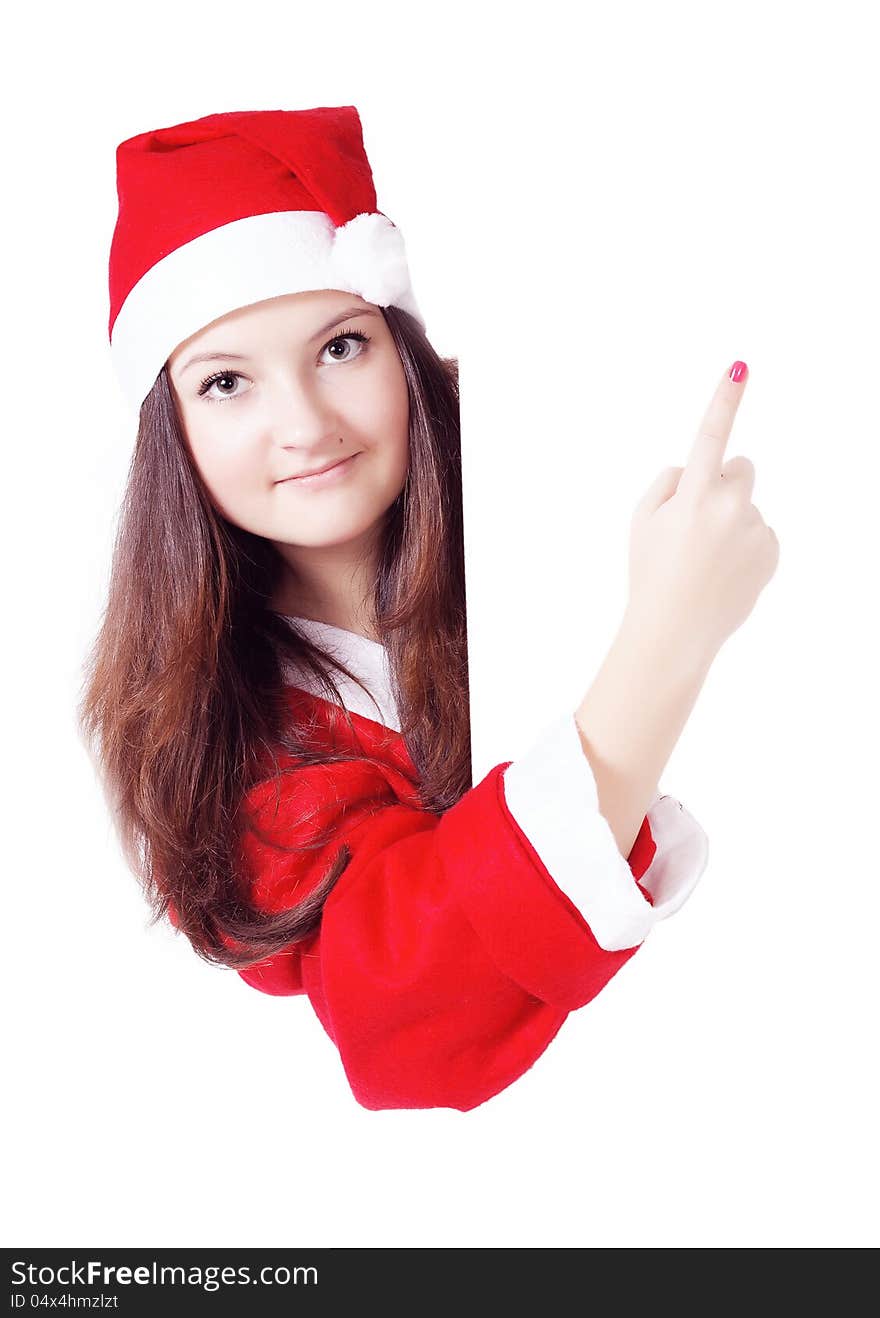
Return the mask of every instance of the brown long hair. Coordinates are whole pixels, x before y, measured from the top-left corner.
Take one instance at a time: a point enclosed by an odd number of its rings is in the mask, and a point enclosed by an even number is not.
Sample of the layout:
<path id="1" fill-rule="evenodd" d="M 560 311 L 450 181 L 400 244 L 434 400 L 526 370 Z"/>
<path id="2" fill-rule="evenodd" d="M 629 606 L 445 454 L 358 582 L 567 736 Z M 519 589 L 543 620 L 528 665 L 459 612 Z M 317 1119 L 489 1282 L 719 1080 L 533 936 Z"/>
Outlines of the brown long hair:
<path id="1" fill-rule="evenodd" d="M 189 450 L 164 366 L 140 409 L 139 426 L 116 532 L 106 608 L 88 657 L 78 713 L 80 730 L 105 794 L 124 856 L 141 883 L 156 922 L 169 912 L 203 959 L 236 968 L 252 964 L 311 934 L 320 922 L 322 905 L 351 856 L 343 846 L 316 888 L 296 907 L 272 915 L 253 906 L 237 872 L 237 808 L 265 768 L 267 752 L 278 775 L 277 747 L 306 765 L 354 758 L 350 752 L 317 752 L 285 711 L 283 665 L 287 658 L 314 673 L 330 698 L 342 704 L 331 669 L 355 675 L 268 606 L 284 565 L 270 542 L 231 523 L 214 509 Z M 410 404 L 408 473 L 404 488 L 386 514 L 374 595 L 376 626 L 386 650 L 405 743 L 418 773 L 418 792 L 425 809 L 442 814 L 471 786 L 458 374 L 457 359 L 439 357 L 415 319 L 397 307 L 382 309 L 405 370 Z"/>

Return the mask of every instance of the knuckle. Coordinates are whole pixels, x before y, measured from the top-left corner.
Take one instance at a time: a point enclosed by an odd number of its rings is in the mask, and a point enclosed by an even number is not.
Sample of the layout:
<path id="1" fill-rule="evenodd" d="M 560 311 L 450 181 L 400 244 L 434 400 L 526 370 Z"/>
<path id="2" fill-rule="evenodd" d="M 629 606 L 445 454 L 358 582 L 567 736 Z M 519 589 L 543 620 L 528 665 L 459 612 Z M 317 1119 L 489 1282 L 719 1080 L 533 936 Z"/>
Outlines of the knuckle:
<path id="1" fill-rule="evenodd" d="M 751 460 L 744 456 L 739 455 L 728 460 L 724 465 L 722 469 L 722 475 L 734 477 L 749 477 L 754 478 L 755 472 L 755 467 Z"/>

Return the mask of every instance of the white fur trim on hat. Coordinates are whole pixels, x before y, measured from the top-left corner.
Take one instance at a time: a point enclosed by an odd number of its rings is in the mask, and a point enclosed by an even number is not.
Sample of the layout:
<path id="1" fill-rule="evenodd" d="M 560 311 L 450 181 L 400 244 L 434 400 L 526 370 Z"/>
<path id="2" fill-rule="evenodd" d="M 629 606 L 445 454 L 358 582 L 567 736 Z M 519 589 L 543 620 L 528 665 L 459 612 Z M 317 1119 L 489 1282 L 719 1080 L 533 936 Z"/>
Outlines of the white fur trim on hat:
<path id="1" fill-rule="evenodd" d="M 132 288 L 117 315 L 111 339 L 111 359 L 128 404 L 137 412 L 165 362 L 178 345 L 215 320 L 236 309 L 279 295 L 332 288 L 353 293 L 376 306 L 394 305 L 412 314 L 424 328 L 424 320 L 413 297 L 402 234 L 384 214 L 362 213 L 338 228 L 324 211 L 280 211 L 245 217 L 207 232 L 177 248 L 151 267 Z"/>

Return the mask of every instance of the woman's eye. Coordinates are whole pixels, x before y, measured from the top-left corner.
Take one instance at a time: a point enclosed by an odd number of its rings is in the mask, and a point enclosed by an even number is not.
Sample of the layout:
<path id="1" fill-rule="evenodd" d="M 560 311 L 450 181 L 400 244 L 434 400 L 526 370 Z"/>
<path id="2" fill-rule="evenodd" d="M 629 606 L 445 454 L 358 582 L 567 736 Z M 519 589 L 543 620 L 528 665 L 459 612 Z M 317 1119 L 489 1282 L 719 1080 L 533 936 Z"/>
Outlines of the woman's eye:
<path id="1" fill-rule="evenodd" d="M 328 352 L 332 349 L 339 347 L 345 347 L 346 351 L 342 354 L 335 353 L 331 354 L 331 360 L 338 362 L 345 362 L 362 355 L 366 344 L 369 340 L 369 336 L 359 331 L 353 331 L 335 337 L 326 345 L 324 351 Z M 352 340 L 360 344 L 359 350 L 355 353 L 345 341 Z"/>
<path id="2" fill-rule="evenodd" d="M 199 396 L 207 396 L 212 399 L 239 396 L 228 388 L 229 383 L 240 380 L 244 378 L 237 372 L 219 372 L 202 381 L 198 391 Z M 224 387 L 219 394 L 211 394 L 210 390 L 222 383 Z"/>
<path id="3" fill-rule="evenodd" d="M 344 364 L 361 356 L 366 349 L 366 345 L 370 340 L 370 336 L 360 331 L 352 331 L 341 335 L 337 335 L 324 346 L 323 353 L 329 353 L 333 362 Z M 235 388 L 235 383 L 245 378 L 237 372 L 219 371 L 204 379 L 199 386 L 198 395 L 206 397 L 211 401 L 218 401 L 229 398 L 238 398 L 242 391 Z M 354 352 L 352 344 L 358 344 L 358 350 Z M 330 351 L 339 349 L 343 351 Z"/>

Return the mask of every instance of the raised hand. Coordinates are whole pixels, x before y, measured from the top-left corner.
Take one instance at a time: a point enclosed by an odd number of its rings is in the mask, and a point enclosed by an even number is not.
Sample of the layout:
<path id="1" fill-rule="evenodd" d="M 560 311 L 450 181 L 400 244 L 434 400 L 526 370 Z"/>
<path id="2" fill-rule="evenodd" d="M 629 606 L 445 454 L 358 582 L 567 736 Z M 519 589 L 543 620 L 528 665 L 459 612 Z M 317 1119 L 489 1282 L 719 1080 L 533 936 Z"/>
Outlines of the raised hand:
<path id="1" fill-rule="evenodd" d="M 684 649 L 711 657 L 750 614 L 760 593 L 775 572 L 779 555 L 779 541 L 751 500 L 755 476 L 753 463 L 741 455 L 724 462 L 724 454 L 747 379 L 747 367 L 739 361 L 722 377 L 698 429 L 685 467 L 668 467 L 663 469 L 636 506 L 631 525 L 627 617 L 637 627 L 651 627 L 678 639 Z"/>

